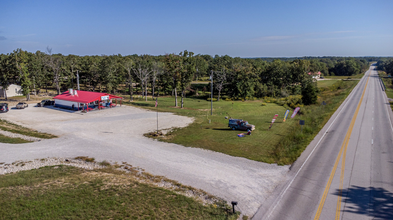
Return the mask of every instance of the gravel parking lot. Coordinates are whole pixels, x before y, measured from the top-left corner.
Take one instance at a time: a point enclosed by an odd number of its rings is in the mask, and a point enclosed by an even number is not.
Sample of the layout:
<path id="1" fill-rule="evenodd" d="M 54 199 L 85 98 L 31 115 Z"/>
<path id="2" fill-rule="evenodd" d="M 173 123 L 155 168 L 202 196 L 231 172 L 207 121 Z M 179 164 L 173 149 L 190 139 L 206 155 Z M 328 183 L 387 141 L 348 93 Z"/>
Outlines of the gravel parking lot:
<path id="1" fill-rule="evenodd" d="M 1 114 L 1 118 L 40 131 L 58 135 L 59 138 L 24 144 L 0 144 L 0 162 L 11 163 L 18 160 L 30 160 L 49 157 L 67 157 L 86 156 L 93 157 L 98 161 L 125 162 L 142 168 L 146 171 L 155 175 L 160 175 L 200 189 L 229 201 L 238 201 L 238 207 L 245 215 L 252 216 L 264 200 L 280 181 L 284 180 L 290 166 L 280 166 L 262 163 L 201 149 L 184 147 L 179 145 L 160 142 L 144 137 L 143 134 L 156 129 L 156 112 L 149 111 L 128 106 L 85 113 L 30 106 L 23 110 L 12 110 L 5 114 Z M 159 129 L 187 126 L 194 119 L 167 113 L 159 113 Z"/>

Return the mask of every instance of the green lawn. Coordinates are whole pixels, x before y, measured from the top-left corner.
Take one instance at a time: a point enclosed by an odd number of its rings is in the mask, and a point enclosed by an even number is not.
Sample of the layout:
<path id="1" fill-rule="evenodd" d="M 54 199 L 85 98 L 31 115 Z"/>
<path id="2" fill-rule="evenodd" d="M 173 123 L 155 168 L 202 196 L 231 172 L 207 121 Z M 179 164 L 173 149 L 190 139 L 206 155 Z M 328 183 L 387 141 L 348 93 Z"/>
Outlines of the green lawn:
<path id="1" fill-rule="evenodd" d="M 317 84 L 318 88 L 322 88 L 331 86 L 339 80 L 333 79 L 329 80 L 331 79 L 327 80 L 323 80 L 317 81 Z"/>
<path id="2" fill-rule="evenodd" d="M 212 150 L 234 156 L 243 157 L 253 160 L 271 163 L 288 164 L 293 163 L 309 143 L 323 126 L 356 84 L 359 81 L 345 81 L 339 80 L 334 84 L 325 88 L 319 95 L 318 103 L 324 101 L 328 104 L 324 107 L 319 104 L 302 107 L 300 113 L 293 119 L 289 118 L 294 110 L 281 103 L 280 99 L 276 101 L 278 104 L 265 102 L 264 105 L 262 100 L 246 101 L 225 101 L 213 102 L 214 108 L 212 117 L 210 114 L 210 102 L 205 99 L 195 98 L 186 98 L 184 102 L 184 109 L 174 107 L 174 97 L 161 97 L 158 99 L 158 111 L 165 112 L 172 112 L 176 114 L 195 118 L 195 122 L 185 128 L 176 129 L 161 140 L 189 147 L 195 147 Z M 246 120 L 251 124 L 256 125 L 256 130 L 251 133 L 253 135 L 240 138 L 236 135 L 245 131 L 231 130 L 228 127 L 228 121 L 225 116 Z M 157 110 L 154 106 L 156 102 L 150 97 L 147 102 L 143 101 L 135 101 L 131 103 L 125 103 L 153 110 Z M 279 115 L 271 130 L 267 130 L 275 113 Z M 306 124 L 301 133 L 298 119 L 306 120 Z M 289 108 L 291 111 L 286 122 L 283 122 L 284 113 Z"/>
<path id="3" fill-rule="evenodd" d="M 329 79 L 361 79 L 364 75 L 364 73 L 359 74 L 350 76 L 324 76 L 324 78 Z"/>
<path id="4" fill-rule="evenodd" d="M 174 99 L 170 97 L 158 98 L 158 111 L 173 112 L 177 114 L 191 117 L 195 117 L 196 121 L 188 127 L 174 130 L 164 141 L 172 142 L 186 146 L 202 148 L 225 153 L 230 155 L 244 157 L 259 161 L 274 162 L 270 155 L 275 145 L 279 142 L 280 138 L 286 134 L 293 126 L 297 121 L 289 119 L 283 124 L 283 117 L 287 108 L 268 102 L 266 106 L 262 106 L 262 101 L 247 101 L 243 102 L 239 101 L 227 101 L 213 102 L 214 109 L 212 117 L 210 114 L 210 102 L 203 99 L 192 98 L 188 98 L 184 100 L 185 105 L 184 109 L 174 107 Z M 224 116 L 246 120 L 251 124 L 256 125 L 256 130 L 252 132 L 252 136 L 247 136 L 241 139 L 236 135 L 246 131 L 232 130 L 228 128 L 228 120 Z M 148 102 L 138 101 L 131 103 L 134 105 L 146 108 L 154 109 L 155 102 L 150 99 Z M 276 113 L 280 115 L 270 131 L 268 129 L 273 117 Z"/>
<path id="5" fill-rule="evenodd" d="M 127 174 L 106 170 L 96 170 L 92 171 L 66 166 L 55 166 L 20 172 L 13 174 L 0 175 L 0 219 L 236 219 L 237 215 L 232 215 L 227 206 L 217 205 L 204 205 L 193 199 L 150 184 L 140 183 Z"/>

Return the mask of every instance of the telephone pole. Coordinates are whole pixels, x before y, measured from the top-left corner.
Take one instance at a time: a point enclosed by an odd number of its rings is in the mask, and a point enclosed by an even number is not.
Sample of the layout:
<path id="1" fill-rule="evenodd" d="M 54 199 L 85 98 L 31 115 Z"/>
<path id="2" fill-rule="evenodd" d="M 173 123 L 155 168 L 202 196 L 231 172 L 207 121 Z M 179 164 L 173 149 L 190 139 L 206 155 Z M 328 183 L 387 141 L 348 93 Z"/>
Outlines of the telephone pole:
<path id="1" fill-rule="evenodd" d="M 212 116 L 213 106 L 213 70 L 211 70 L 211 77 L 210 75 L 211 83 L 211 114 Z"/>
<path id="2" fill-rule="evenodd" d="M 77 71 L 77 90 L 80 90 L 79 82 L 79 78 L 78 69 Z"/>

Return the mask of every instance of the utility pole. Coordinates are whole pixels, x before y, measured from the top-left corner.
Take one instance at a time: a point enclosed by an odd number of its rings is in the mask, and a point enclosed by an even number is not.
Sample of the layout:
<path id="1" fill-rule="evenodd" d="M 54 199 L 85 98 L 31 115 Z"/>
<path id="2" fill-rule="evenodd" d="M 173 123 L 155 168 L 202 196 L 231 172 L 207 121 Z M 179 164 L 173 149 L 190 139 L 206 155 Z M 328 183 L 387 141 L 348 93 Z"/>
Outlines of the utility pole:
<path id="1" fill-rule="evenodd" d="M 211 83 L 211 114 L 212 116 L 213 106 L 213 70 L 211 70 L 211 77 L 210 75 Z"/>
<path id="2" fill-rule="evenodd" d="M 77 71 L 77 90 L 80 90 L 79 82 L 79 78 L 78 69 Z"/>
<path id="3" fill-rule="evenodd" d="M 33 75 L 33 80 L 34 94 L 36 98 L 36 94 L 35 83 L 35 77 Z"/>

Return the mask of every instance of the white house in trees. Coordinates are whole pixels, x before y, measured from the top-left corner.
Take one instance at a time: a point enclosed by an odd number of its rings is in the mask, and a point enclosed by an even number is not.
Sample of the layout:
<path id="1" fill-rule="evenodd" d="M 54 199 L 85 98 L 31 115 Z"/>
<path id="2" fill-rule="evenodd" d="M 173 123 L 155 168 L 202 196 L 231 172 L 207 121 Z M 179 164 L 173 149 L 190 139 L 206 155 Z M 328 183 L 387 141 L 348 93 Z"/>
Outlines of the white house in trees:
<path id="1" fill-rule="evenodd" d="M 7 90 L 4 90 L 2 86 L 0 86 L 0 97 L 3 98 L 8 97 L 21 96 L 23 95 L 22 90 L 20 85 L 10 84 Z"/>

